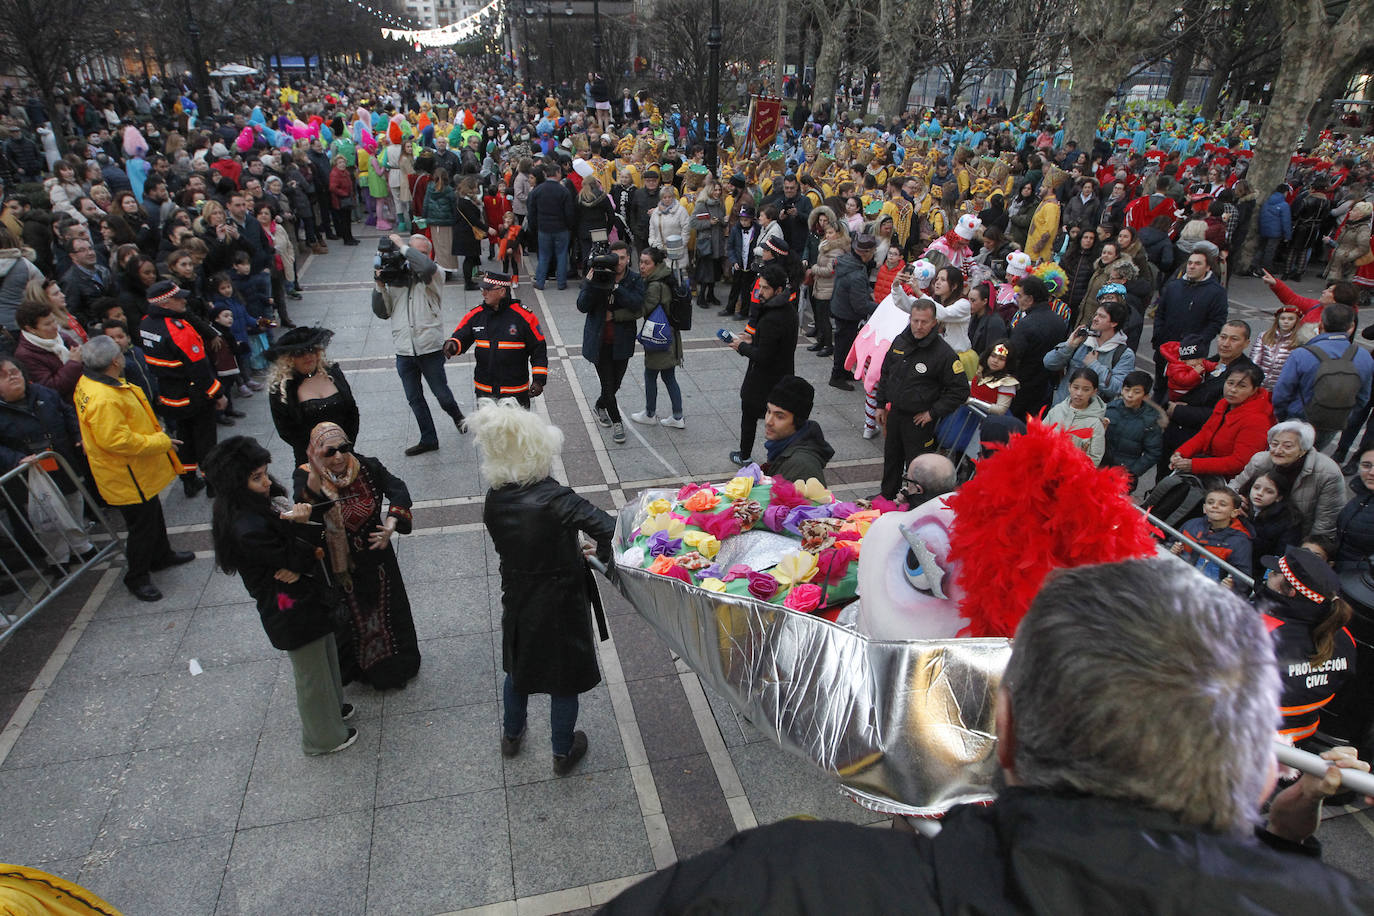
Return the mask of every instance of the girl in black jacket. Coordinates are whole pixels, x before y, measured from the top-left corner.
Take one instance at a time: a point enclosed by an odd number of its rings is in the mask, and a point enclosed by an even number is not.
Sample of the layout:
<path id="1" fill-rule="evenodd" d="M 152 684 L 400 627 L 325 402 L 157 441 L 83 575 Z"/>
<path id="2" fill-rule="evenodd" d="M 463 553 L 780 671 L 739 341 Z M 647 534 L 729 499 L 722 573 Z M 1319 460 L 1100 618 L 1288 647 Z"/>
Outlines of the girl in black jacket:
<path id="1" fill-rule="evenodd" d="M 1302 518 L 1289 499 L 1291 484 L 1273 472 L 1259 474 L 1248 485 L 1246 495 L 1249 501 L 1251 525 L 1254 531 L 1252 542 L 1253 578 L 1259 583 L 1267 573 L 1262 561 L 1264 556 L 1282 556 L 1288 546 L 1300 544 L 1303 531 Z"/>
<path id="2" fill-rule="evenodd" d="M 202 462 L 202 468 L 215 493 L 212 527 L 216 564 L 225 574 L 239 573 L 249 594 L 255 599 L 266 635 L 274 647 L 286 651 L 293 667 L 302 733 L 302 748 L 308 756 L 344 750 L 356 741 L 358 731 L 343 724 L 354 708 L 345 703 L 332 621 L 332 599 L 323 577 L 314 542 L 317 530 L 306 526 L 312 510 L 308 504 L 292 505 L 283 486 L 268 475 L 269 452 L 251 437 L 235 436 L 220 443 Z"/>

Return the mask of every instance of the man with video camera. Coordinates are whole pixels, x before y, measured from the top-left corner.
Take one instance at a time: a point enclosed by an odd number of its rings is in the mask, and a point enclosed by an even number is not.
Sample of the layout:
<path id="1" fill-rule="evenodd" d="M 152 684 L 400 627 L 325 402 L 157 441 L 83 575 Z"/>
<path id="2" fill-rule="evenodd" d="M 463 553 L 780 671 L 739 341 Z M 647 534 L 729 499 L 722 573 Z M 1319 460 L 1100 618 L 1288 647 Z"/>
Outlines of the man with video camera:
<path id="1" fill-rule="evenodd" d="M 586 315 L 583 332 L 582 355 L 595 366 L 600 384 L 600 392 L 595 404 L 597 422 L 602 426 L 612 428 L 612 440 L 619 445 L 627 440 L 616 397 L 635 347 L 636 321 L 643 313 L 645 286 L 639 274 L 629 269 L 630 253 L 627 242 L 617 241 L 606 247 L 602 244 L 594 246 L 589 257 L 589 269 L 577 300 L 577 309 Z"/>
<path id="2" fill-rule="evenodd" d="M 420 441 L 404 450 L 409 457 L 439 449 L 437 432 L 421 384 L 422 378 L 437 399 L 442 410 L 451 417 L 460 435 L 467 432 L 467 423 L 446 380 L 444 348 L 446 336 L 442 323 L 442 274 L 432 257 L 431 243 L 422 235 L 412 235 L 408 242 L 395 233 L 379 242 L 378 253 L 374 261 L 373 311 L 380 318 L 389 320 L 396 354 L 396 368 L 420 431 Z"/>

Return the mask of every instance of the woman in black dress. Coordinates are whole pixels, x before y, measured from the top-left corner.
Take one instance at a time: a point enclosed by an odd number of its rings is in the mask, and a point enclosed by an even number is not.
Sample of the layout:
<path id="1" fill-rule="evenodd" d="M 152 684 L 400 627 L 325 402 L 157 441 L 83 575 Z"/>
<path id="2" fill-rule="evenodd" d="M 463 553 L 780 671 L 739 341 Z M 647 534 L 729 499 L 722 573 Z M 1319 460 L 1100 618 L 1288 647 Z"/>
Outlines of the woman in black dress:
<path id="1" fill-rule="evenodd" d="M 352 441 L 339 425 L 323 421 L 312 430 L 307 450 L 308 464 L 295 470 L 296 499 L 314 505 L 313 518 L 324 527 L 325 563 L 342 594 L 342 619 L 336 633 L 343 684 L 357 679 L 378 689 L 400 688 L 417 673 L 421 660 L 410 604 L 391 539 L 398 530 L 402 535 L 411 531 L 411 499 L 405 484 L 389 472 L 377 459 L 354 454 Z"/>
<path id="2" fill-rule="evenodd" d="M 332 422 L 340 426 L 351 442 L 356 442 L 359 430 L 359 411 L 341 367 L 328 361 L 325 350 L 334 332 L 316 327 L 300 327 L 286 331 L 265 354 L 272 366 L 268 387 L 271 416 L 278 435 L 292 447 L 294 467 L 305 464 L 311 430 L 319 423 Z"/>

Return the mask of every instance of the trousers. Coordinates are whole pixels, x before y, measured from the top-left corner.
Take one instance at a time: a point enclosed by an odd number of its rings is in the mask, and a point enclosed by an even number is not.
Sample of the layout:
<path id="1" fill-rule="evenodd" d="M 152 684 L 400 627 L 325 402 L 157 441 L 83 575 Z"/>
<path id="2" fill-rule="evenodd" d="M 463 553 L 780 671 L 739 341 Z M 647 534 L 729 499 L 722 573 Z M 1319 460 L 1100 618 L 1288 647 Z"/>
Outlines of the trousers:
<path id="1" fill-rule="evenodd" d="M 421 379 L 427 384 L 439 403 L 441 409 L 457 423 L 464 417 L 448 384 L 444 369 L 445 359 L 442 349 L 418 356 L 396 355 L 396 367 L 409 405 L 416 418 L 420 433 L 420 443 L 438 445 L 438 438 L 431 412 L 423 391 Z"/>

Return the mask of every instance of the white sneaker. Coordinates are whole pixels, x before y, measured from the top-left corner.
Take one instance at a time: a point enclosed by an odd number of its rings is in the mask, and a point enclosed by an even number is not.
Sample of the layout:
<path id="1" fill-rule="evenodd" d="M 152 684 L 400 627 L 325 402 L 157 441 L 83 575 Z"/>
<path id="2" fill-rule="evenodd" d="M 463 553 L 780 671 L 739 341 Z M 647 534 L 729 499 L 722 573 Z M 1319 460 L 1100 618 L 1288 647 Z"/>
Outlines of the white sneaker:
<path id="1" fill-rule="evenodd" d="M 659 420 L 661 426 L 679 429 L 685 429 L 685 421 L 681 418 L 668 416 Z"/>
<path id="2" fill-rule="evenodd" d="M 656 417 L 652 414 L 643 411 L 631 413 L 630 419 L 634 422 L 644 425 L 654 425 L 657 421 Z"/>
<path id="3" fill-rule="evenodd" d="M 865 440 L 870 440 L 877 437 L 879 433 L 879 428 L 874 428 L 866 427 L 863 431 L 862 435 Z"/>

